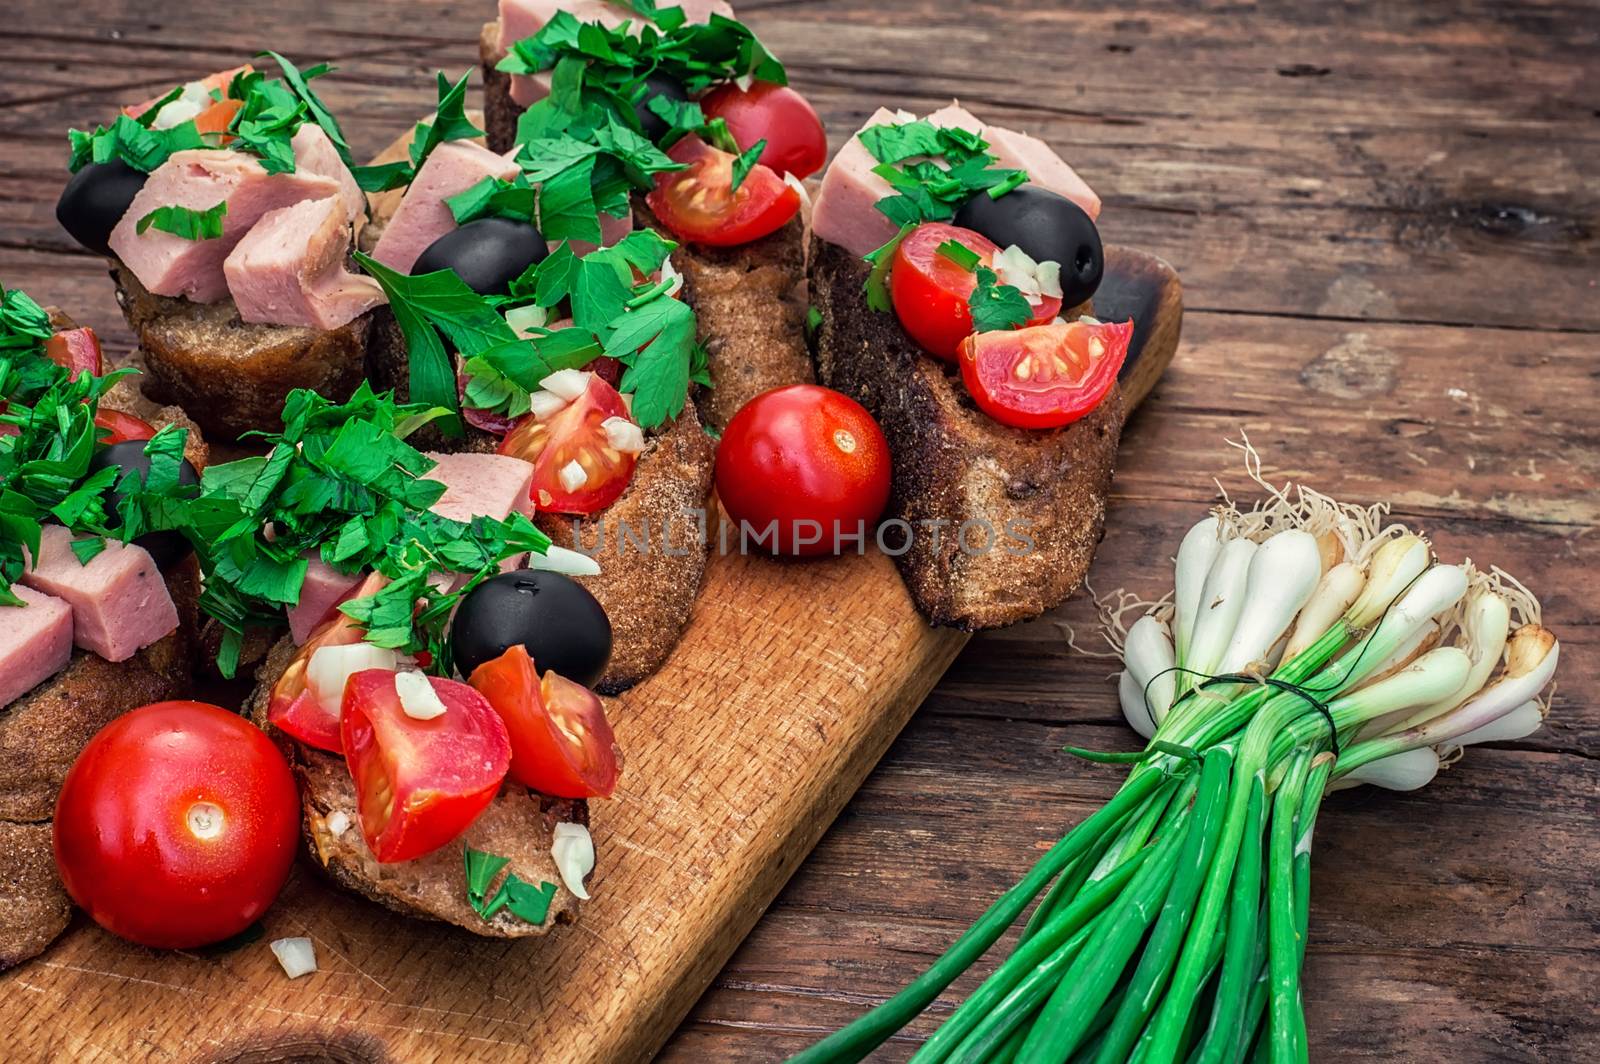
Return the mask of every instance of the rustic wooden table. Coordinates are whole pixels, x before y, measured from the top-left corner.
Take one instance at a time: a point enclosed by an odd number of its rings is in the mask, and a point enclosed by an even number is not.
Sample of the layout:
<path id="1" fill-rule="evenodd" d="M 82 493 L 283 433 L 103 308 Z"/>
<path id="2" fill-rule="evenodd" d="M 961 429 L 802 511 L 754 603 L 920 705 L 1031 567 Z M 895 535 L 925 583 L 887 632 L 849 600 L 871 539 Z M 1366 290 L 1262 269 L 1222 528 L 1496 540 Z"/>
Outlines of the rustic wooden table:
<path id="1" fill-rule="evenodd" d="M 1156 591 L 1171 584 L 1166 558 L 1217 489 L 1247 490 L 1228 438 L 1247 430 L 1273 479 L 1301 478 L 1343 498 L 1391 501 L 1397 515 L 1429 530 L 1446 558 L 1500 563 L 1539 590 L 1565 649 L 1553 719 L 1530 740 L 1478 750 L 1417 795 L 1354 794 L 1333 799 L 1319 831 L 1307 993 L 1315 1059 L 1571 1061 L 1600 1059 L 1599 713 L 1585 696 L 1600 684 L 1594 651 L 1600 511 L 1600 13 L 1592 3 L 1495 2 L 1237 5 L 1164 2 L 1049 4 L 748 0 L 739 9 L 780 55 L 840 140 L 880 103 L 927 111 L 950 96 L 1050 139 L 1104 196 L 1106 238 L 1163 254 L 1184 274 L 1189 310 L 1183 351 L 1150 403 L 1130 424 L 1094 585 Z M 1049 619 L 976 639 L 666 1048 L 667 1060 L 773 1060 L 843 1022 L 920 971 L 1046 844 L 1111 793 L 1119 774 L 1068 760 L 1062 745 L 1128 746 L 1105 662 L 1069 653 L 1063 626 L 1090 631 L 1094 613 L 1082 596 Z M 431 99 L 431 71 L 468 69 L 489 3 L 280 1 L 220 9 L 186 0 L 97 0 L 68 9 L 42 0 L 15 0 L 0 46 L 0 280 L 67 307 L 124 351 L 129 343 L 100 264 L 71 245 L 52 220 L 68 128 L 101 121 L 114 106 L 273 47 L 303 62 L 327 57 L 341 68 L 323 89 L 361 151 L 388 143 Z M 915 1033 L 885 1052 L 908 1056 Z"/>

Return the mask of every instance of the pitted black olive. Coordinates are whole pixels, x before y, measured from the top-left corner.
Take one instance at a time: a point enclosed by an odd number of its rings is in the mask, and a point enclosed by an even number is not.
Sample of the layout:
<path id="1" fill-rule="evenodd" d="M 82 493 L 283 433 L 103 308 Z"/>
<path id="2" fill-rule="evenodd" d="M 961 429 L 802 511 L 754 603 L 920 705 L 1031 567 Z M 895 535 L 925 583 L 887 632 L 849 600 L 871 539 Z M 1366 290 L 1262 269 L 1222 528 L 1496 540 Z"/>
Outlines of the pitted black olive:
<path id="1" fill-rule="evenodd" d="M 452 270 L 474 291 L 483 295 L 503 295 L 508 293 L 510 284 L 530 266 L 548 256 L 547 244 L 534 226 L 526 222 L 503 217 L 488 217 L 467 223 L 436 239 L 416 261 L 411 273 L 419 275 L 446 269 Z"/>
<path id="2" fill-rule="evenodd" d="M 996 199 L 981 191 L 955 212 L 954 224 L 985 235 L 1002 249 L 1015 244 L 1036 261 L 1055 261 L 1061 265 L 1062 307 L 1069 309 L 1087 301 L 1099 286 L 1104 270 L 1104 250 L 1095 223 L 1081 207 L 1063 196 L 1038 186 L 1024 185 Z"/>
<path id="3" fill-rule="evenodd" d="M 82 246 L 101 255 L 111 255 L 108 243 L 112 231 L 127 212 L 134 198 L 144 185 L 148 175 L 130 166 L 119 157 L 109 161 L 84 165 L 67 183 L 58 201 L 56 215 L 59 224 Z"/>
<path id="4" fill-rule="evenodd" d="M 525 647 L 541 674 L 549 669 L 566 678 L 590 687 L 601 677 L 612 651 L 612 630 L 604 609 L 589 591 L 565 575 L 543 570 L 518 570 L 489 578 L 464 598 L 452 622 L 451 643 L 457 670 L 465 677 L 482 664 L 495 659 L 518 643 Z"/>

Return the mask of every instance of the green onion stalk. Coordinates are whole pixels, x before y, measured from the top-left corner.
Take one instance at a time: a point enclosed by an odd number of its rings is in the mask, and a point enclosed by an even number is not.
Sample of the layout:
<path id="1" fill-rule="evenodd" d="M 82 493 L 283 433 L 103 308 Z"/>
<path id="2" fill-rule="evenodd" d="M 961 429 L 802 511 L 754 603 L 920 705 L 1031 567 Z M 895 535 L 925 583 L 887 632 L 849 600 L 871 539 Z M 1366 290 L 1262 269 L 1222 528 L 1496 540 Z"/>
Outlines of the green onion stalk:
<path id="1" fill-rule="evenodd" d="M 1310 1059 L 1300 977 L 1306 953 L 1313 830 L 1323 802 L 1334 790 L 1366 783 L 1400 790 L 1422 786 L 1466 745 L 1525 736 L 1540 725 L 1560 648 L 1530 592 L 1501 570 L 1438 563 L 1427 540 L 1385 520 L 1385 508 L 1346 506 L 1308 489 L 1271 488 L 1252 510 L 1224 506 L 1193 527 L 1177 551 L 1173 590 L 1124 631 L 1114 609 L 1108 636 L 1125 662 L 1118 689 L 1128 723 L 1148 741 L 1137 755 L 1072 753 L 1133 766 L 1115 796 L 1061 839 L 925 972 L 897 994 L 792 1059 L 807 1064 L 858 1061 L 919 1015 L 1033 907 L 1010 951 L 919 1047 L 916 1064 L 1173 1064 L 1300 1063 Z"/>

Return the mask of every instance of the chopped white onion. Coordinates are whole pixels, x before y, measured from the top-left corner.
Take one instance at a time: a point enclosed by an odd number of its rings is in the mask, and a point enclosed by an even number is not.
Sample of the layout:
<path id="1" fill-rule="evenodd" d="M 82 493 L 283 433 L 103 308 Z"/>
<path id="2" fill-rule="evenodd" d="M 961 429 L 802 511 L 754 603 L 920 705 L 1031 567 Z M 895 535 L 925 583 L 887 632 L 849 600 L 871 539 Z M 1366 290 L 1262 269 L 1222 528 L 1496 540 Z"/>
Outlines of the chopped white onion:
<path id="1" fill-rule="evenodd" d="M 275 940 L 270 943 L 270 948 L 288 977 L 292 979 L 317 971 L 317 966 L 313 944 L 308 937 L 293 937 Z"/>
<path id="2" fill-rule="evenodd" d="M 587 828 L 581 825 L 569 823 L 557 823 L 554 829 L 551 853 L 564 884 L 571 893 L 582 900 L 588 900 L 589 896 L 583 881 L 595 866 L 595 853 L 592 838 Z"/>
<path id="3" fill-rule="evenodd" d="M 518 337 L 526 339 L 534 335 L 537 330 L 542 330 L 548 323 L 548 309 L 535 305 L 529 305 L 508 310 L 504 315 L 507 323 Z"/>
<path id="4" fill-rule="evenodd" d="M 1037 264 L 1035 275 L 1038 281 L 1041 292 L 1045 296 L 1058 299 L 1063 297 L 1063 291 L 1060 281 L 1061 266 L 1059 262 L 1052 260 L 1047 260 Z"/>
<path id="5" fill-rule="evenodd" d="M 306 667 L 306 688 L 322 708 L 336 716 L 340 714 L 346 683 L 352 674 L 371 669 L 397 670 L 400 656 L 392 649 L 380 648 L 364 642 L 349 645 L 321 647 L 313 653 Z"/>
<path id="6" fill-rule="evenodd" d="M 347 831 L 351 823 L 349 815 L 341 810 L 336 810 L 328 815 L 323 822 L 327 831 L 335 837 L 340 837 Z"/>
<path id="7" fill-rule="evenodd" d="M 676 296 L 682 289 L 684 282 L 683 276 L 676 269 L 670 257 L 663 260 L 659 273 L 661 280 L 671 280 L 672 284 L 665 292 L 666 296 L 671 297 Z"/>
<path id="8" fill-rule="evenodd" d="M 447 709 L 425 674 L 413 671 L 396 673 L 395 685 L 402 709 L 409 718 L 420 720 L 430 720 L 443 715 Z"/>
<path id="9" fill-rule="evenodd" d="M 566 407 L 569 401 L 551 392 L 540 389 L 529 394 L 530 411 L 538 420 L 546 420 L 552 417 Z"/>
<path id="10" fill-rule="evenodd" d="M 562 466 L 558 473 L 558 479 L 564 489 L 569 492 L 575 492 L 588 483 L 588 474 L 580 463 L 575 459 Z"/>
<path id="11" fill-rule="evenodd" d="M 618 416 L 610 416 L 600 424 L 607 437 L 608 444 L 614 449 L 627 454 L 640 454 L 645 448 L 645 441 L 641 427 L 629 419 Z"/>
<path id="12" fill-rule="evenodd" d="M 587 389 L 591 373 L 574 369 L 559 370 L 540 381 L 541 388 L 567 401 L 576 400 Z"/>
<path id="13" fill-rule="evenodd" d="M 573 576 L 588 576 L 601 574 L 601 568 L 598 562 L 592 557 L 579 551 L 551 544 L 544 553 L 533 552 L 528 556 L 527 567 L 534 569 L 556 572 Z"/>
<path id="14" fill-rule="evenodd" d="M 785 184 L 796 191 L 800 198 L 803 212 L 808 216 L 812 208 L 812 199 L 809 191 L 801 180 L 791 173 L 785 172 L 783 178 Z"/>

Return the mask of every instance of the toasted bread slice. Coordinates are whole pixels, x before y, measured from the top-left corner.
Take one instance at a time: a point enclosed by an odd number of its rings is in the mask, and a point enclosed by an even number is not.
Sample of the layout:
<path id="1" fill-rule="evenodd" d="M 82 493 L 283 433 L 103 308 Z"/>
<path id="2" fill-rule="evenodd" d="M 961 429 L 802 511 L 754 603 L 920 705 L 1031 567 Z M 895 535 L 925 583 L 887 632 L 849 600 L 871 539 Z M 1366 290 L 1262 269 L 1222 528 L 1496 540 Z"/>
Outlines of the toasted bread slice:
<path id="1" fill-rule="evenodd" d="M 151 294 L 126 267 L 113 263 L 118 302 L 138 340 L 149 376 L 146 389 L 151 398 L 181 406 L 213 439 L 236 439 L 246 431 L 280 429 L 283 403 L 291 389 L 308 388 L 337 401 L 348 397 L 362 379 L 372 311 L 335 330 L 244 323 L 230 300 L 206 304 Z"/>
<path id="2" fill-rule="evenodd" d="M 164 574 L 181 619 L 178 629 L 125 662 L 113 664 L 88 651 L 77 650 L 64 670 L 0 711 L 0 971 L 40 953 L 66 928 L 71 913 L 68 898 L 56 875 L 51 849 L 51 822 L 61 782 L 84 745 L 108 722 L 142 705 L 184 696 L 190 687 L 198 613 L 199 571 L 191 557 Z"/>
<path id="3" fill-rule="evenodd" d="M 918 609 L 933 623 L 971 630 L 1001 626 L 1032 618 L 1064 601 L 1081 584 L 1101 535 L 1124 413 L 1120 391 L 1114 390 L 1094 411 L 1066 428 L 1050 432 L 1010 429 L 976 409 L 950 367 L 924 355 L 891 314 L 870 311 L 862 294 L 869 266 L 839 247 L 813 239 L 810 262 L 810 295 L 822 315 L 816 350 L 818 379 L 860 401 L 880 423 L 890 444 L 894 473 L 888 518 L 910 522 L 910 547 L 895 558 Z M 892 527 L 883 538 L 892 551 L 902 544 Z"/>
<path id="4" fill-rule="evenodd" d="M 384 865 L 375 860 L 361 833 L 353 781 L 344 758 L 307 747 L 288 738 L 268 723 L 267 712 L 271 688 L 292 660 L 297 648 L 287 636 L 275 646 L 257 673 L 257 685 L 246 707 L 251 718 L 277 740 L 294 768 L 301 791 L 307 849 L 334 882 L 404 915 L 446 922 L 487 937 L 514 938 L 542 935 L 555 926 L 575 922 L 581 901 L 563 883 L 550 852 L 556 823 L 588 824 L 587 802 L 544 797 L 508 781 L 488 808 L 461 837 L 420 859 Z M 469 905 L 463 852 L 466 847 L 511 859 L 490 887 L 491 896 L 507 874 L 533 884 L 550 883 L 557 887 L 543 924 L 529 924 L 504 908 L 487 922 Z"/>

